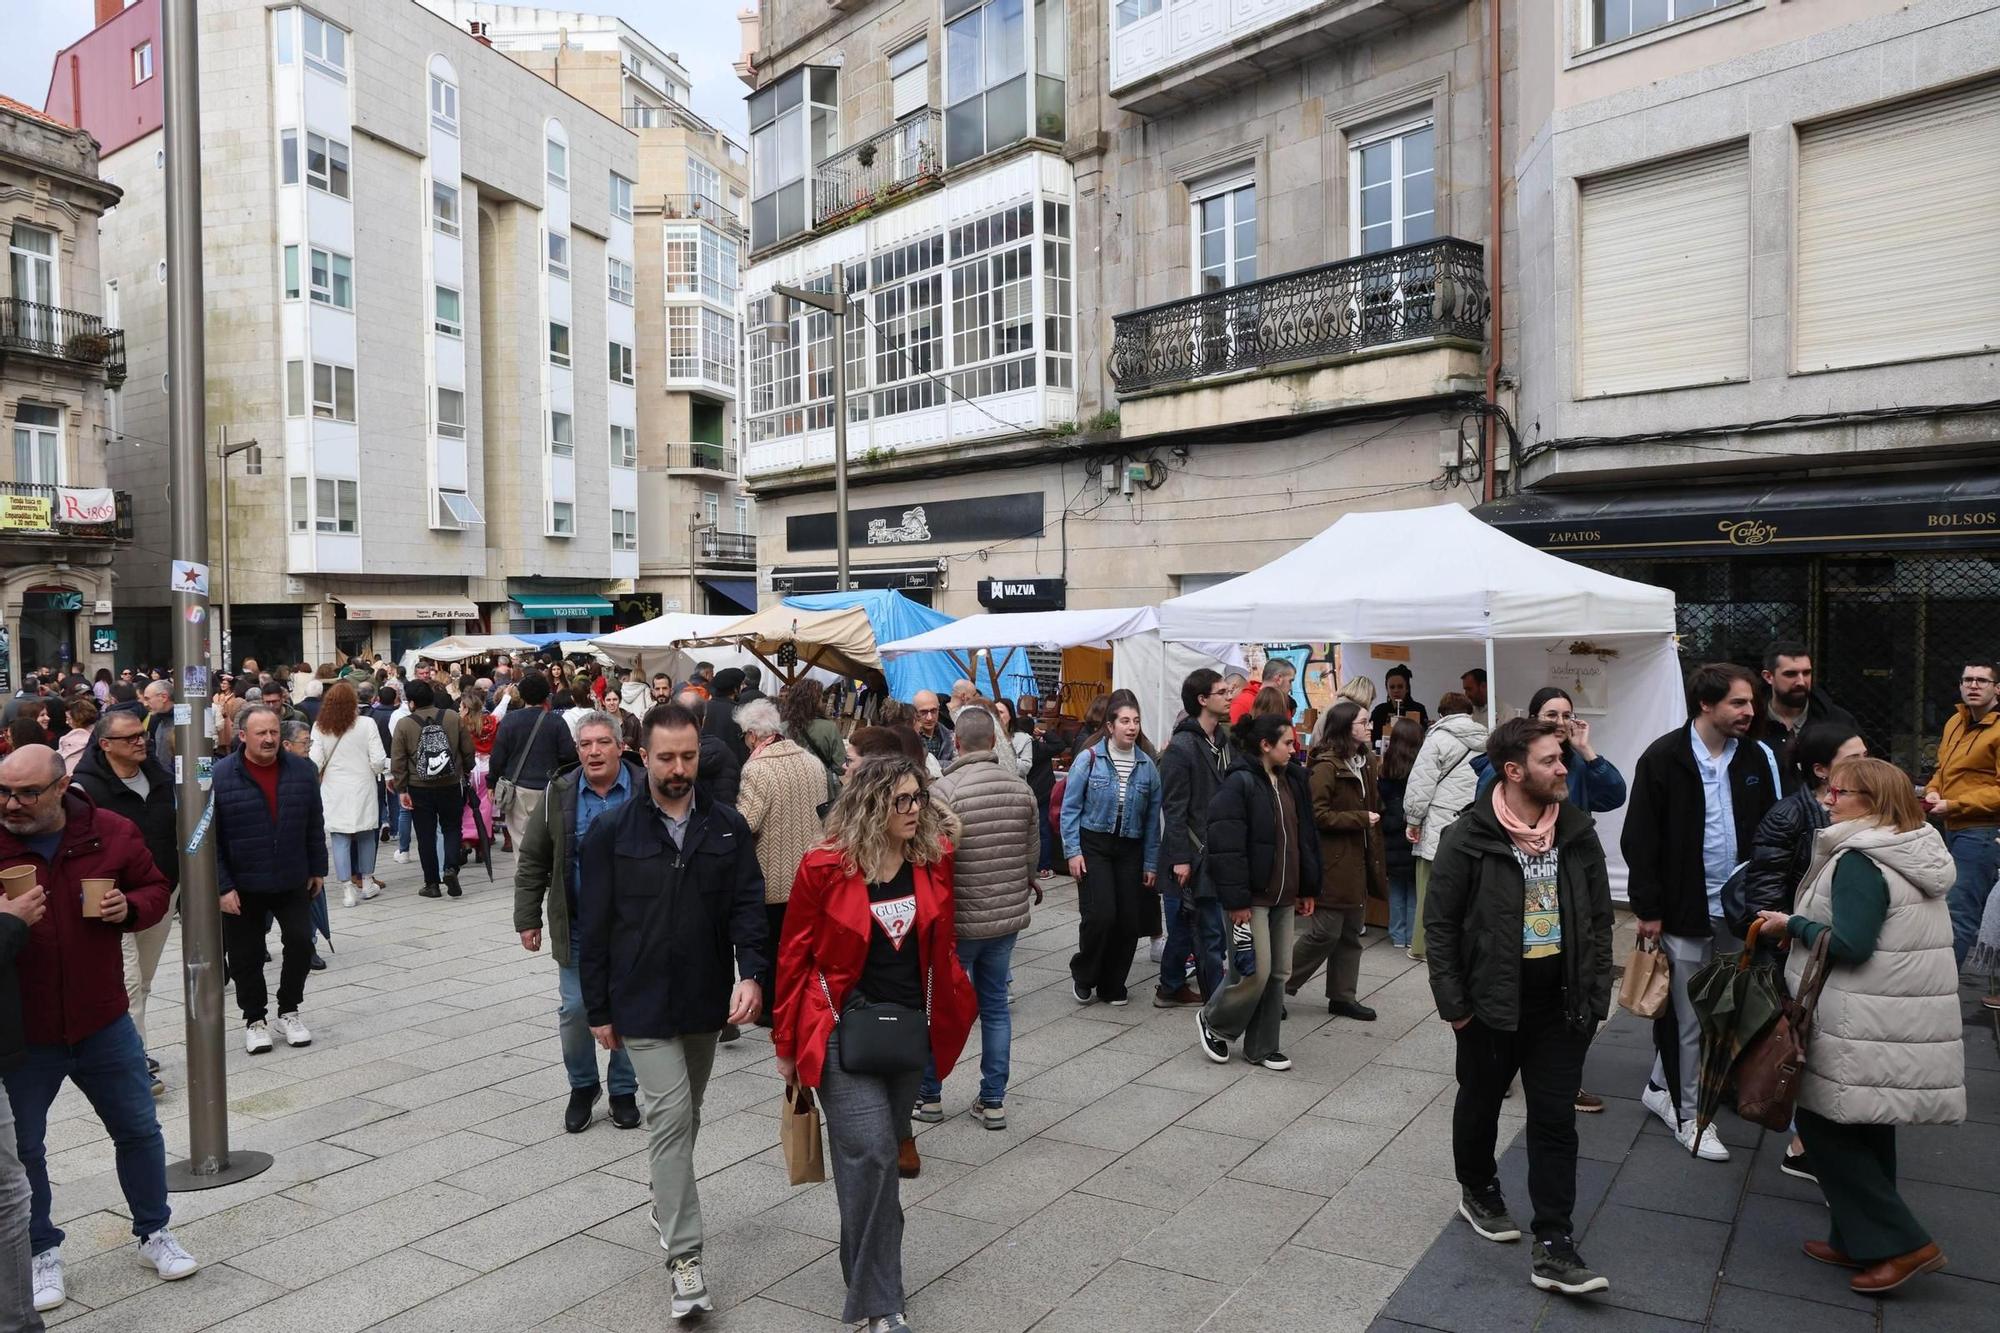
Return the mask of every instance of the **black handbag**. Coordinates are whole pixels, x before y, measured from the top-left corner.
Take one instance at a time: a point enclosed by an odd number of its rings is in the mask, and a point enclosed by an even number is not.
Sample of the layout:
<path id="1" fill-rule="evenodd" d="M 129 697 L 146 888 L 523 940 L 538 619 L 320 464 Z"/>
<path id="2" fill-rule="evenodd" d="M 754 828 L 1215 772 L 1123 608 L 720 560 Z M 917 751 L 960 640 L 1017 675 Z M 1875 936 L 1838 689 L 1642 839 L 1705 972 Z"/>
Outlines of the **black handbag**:
<path id="1" fill-rule="evenodd" d="M 901 1004 L 872 1002 L 856 987 L 843 1010 L 836 1011 L 835 1026 L 840 1038 L 839 1063 L 844 1072 L 857 1075 L 896 1076 L 922 1072 L 930 1056 L 929 1017 L 931 994 L 931 969 L 925 968 L 925 1008 L 921 1011 Z M 817 975 L 830 1010 L 835 1007 L 823 971 Z"/>

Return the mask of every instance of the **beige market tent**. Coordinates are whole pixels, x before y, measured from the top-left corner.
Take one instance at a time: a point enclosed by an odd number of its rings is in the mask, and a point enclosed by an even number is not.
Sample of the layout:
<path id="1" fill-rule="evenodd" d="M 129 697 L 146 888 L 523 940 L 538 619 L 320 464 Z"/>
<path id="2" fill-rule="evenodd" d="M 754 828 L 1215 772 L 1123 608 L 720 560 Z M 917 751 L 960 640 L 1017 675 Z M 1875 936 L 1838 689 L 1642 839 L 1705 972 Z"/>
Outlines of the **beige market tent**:
<path id="1" fill-rule="evenodd" d="M 882 661 L 867 614 L 860 606 L 834 611 L 810 611 L 779 604 L 681 642 L 675 646 L 688 651 L 706 648 L 739 648 L 750 653 L 787 684 L 807 669 L 815 668 L 866 681 L 876 688 L 884 688 Z M 782 666 L 779 659 L 785 644 L 791 644 L 796 657 L 791 667 Z"/>

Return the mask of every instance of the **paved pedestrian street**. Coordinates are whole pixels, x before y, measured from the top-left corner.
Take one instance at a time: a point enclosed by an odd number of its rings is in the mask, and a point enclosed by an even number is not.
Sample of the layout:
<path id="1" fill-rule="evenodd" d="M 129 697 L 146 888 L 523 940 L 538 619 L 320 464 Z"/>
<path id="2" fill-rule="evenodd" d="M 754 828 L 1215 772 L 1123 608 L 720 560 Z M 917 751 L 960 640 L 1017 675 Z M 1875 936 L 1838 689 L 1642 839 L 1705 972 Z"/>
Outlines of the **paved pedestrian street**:
<path id="1" fill-rule="evenodd" d="M 1059 879 L 1016 951 L 1013 1069 L 1004 1133 L 971 1122 L 978 1036 L 945 1091 L 945 1122 L 918 1126 L 923 1176 L 904 1184 L 909 1318 L 921 1332 L 1395 1329 L 1399 1322 L 1445 1329 L 1689 1327 L 1681 1319 L 1732 1329 L 1989 1328 L 2000 1276 L 1994 1189 L 2000 1186 L 2000 1078 L 1989 1037 L 1971 1031 L 1973 1125 L 1904 1132 L 1911 1201 L 1938 1230 L 1953 1267 L 1875 1308 L 1796 1251 L 1823 1216 L 1808 1187 L 1777 1174 L 1778 1139 L 1727 1124 L 1734 1162 L 1689 1163 L 1637 1109 L 1646 1037 L 1637 1024 L 1615 1023 L 1592 1054 L 1591 1081 L 1610 1109 L 1582 1122 L 1580 1243 L 1615 1284 L 1609 1300 L 1571 1308 L 1528 1287 L 1526 1246 L 1476 1242 L 1456 1216 L 1449 1147 L 1452 1039 L 1434 1017 L 1423 972 L 1371 929 L 1362 965 L 1364 998 L 1381 1013 L 1372 1026 L 1328 1018 L 1309 992 L 1293 1004 L 1284 1045 L 1297 1067 L 1284 1075 L 1209 1063 L 1195 1047 L 1192 1012 L 1155 1010 L 1137 983 L 1130 1008 L 1075 1005 L 1064 968 L 1076 927 L 1073 891 Z M 347 1333 L 351 1330 L 590 1333 L 665 1327 L 670 1283 L 648 1214 L 644 1136 L 599 1120 L 583 1135 L 564 1134 L 553 962 L 521 950 L 511 924 L 511 856 L 499 856 L 495 884 L 473 869 L 463 901 L 417 899 L 415 869 L 382 859 L 390 892 L 352 910 L 332 905 L 337 951 L 307 989 L 313 1046 L 250 1058 L 228 1027 L 233 1141 L 276 1154 L 272 1170 L 238 1186 L 173 1197 L 176 1232 L 204 1267 L 191 1281 L 163 1285 L 137 1263 L 106 1136 L 73 1088 L 53 1108 L 48 1143 L 72 1296 L 50 1319 L 75 1330 Z M 706 1273 L 719 1308 L 701 1327 L 802 1333 L 843 1328 L 833 1185 L 790 1188 L 776 1142 L 780 1086 L 764 1032 L 720 1050 L 696 1156 L 707 1232 Z M 149 1017 L 170 1090 L 159 1104 L 172 1159 L 186 1152 L 186 1111 L 176 942 Z M 1502 1165 L 1511 1201 L 1527 1209 L 1519 1148 Z M 1503 1139 L 1519 1127 L 1519 1096 L 1507 1103 Z"/>

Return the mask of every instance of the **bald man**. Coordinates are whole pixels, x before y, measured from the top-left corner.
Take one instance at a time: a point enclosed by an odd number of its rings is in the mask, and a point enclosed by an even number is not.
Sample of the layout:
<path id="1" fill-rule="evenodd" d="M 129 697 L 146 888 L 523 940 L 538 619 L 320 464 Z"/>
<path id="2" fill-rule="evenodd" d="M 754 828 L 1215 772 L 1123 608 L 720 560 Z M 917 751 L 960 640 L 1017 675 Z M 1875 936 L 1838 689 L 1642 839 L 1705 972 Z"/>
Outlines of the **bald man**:
<path id="1" fill-rule="evenodd" d="M 38 1311 L 54 1309 L 67 1299 L 61 1253 L 64 1234 L 51 1220 L 52 1199 L 45 1149 L 47 1114 L 66 1078 L 83 1091 L 115 1145 L 117 1174 L 128 1205 L 140 1258 L 167 1281 L 191 1276 L 199 1266 L 169 1231 L 164 1150 L 142 1044 L 129 1013 L 121 947 L 125 934 L 153 926 L 166 914 L 170 891 L 137 826 L 71 789 L 60 755 L 47 746 L 29 745 L 0 760 L 0 870 L 29 867 L 45 895 L 46 910 L 17 959 L 25 1051 L 0 1051 L 14 1140 L 29 1182 L 33 1304 Z M 85 899 L 86 881 L 110 881 L 93 904 Z"/>

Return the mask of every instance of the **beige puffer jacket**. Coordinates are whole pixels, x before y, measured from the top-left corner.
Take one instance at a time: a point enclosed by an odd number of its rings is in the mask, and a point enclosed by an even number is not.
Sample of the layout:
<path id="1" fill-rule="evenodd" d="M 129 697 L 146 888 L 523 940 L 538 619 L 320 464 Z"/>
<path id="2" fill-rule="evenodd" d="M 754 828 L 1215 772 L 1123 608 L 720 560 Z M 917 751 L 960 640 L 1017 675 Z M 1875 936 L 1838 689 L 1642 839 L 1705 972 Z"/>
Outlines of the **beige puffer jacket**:
<path id="1" fill-rule="evenodd" d="M 1889 908 L 1872 955 L 1859 966 L 1830 962 L 1815 1017 L 1798 1105 L 1836 1122 L 1854 1124 L 1960 1123 L 1966 1115 L 1962 1029 L 1947 896 L 1957 873 L 1942 837 L 1927 824 L 1904 834 L 1884 826 L 1846 820 L 1819 832 L 1795 913 L 1830 925 L 1833 915 L 1833 873 L 1841 856 L 1866 855 L 1880 870 L 1889 888 Z M 1787 987 L 1796 994 L 1810 954 L 1795 940 L 1786 969 Z"/>
<path id="2" fill-rule="evenodd" d="M 1036 800 L 1025 781 L 1004 767 L 998 752 L 991 749 L 959 755 L 932 786 L 932 793 L 949 806 L 963 826 L 955 844 L 954 894 L 956 935 L 962 939 L 992 939 L 1025 929 L 1031 918 L 1031 898 L 1039 849 Z"/>
<path id="3" fill-rule="evenodd" d="M 762 748 L 743 766 L 737 806 L 755 837 L 756 853 L 765 881 L 766 904 L 787 902 L 801 861 L 824 834 L 817 808 L 829 799 L 828 771 L 816 755 L 782 737 Z"/>
<path id="4" fill-rule="evenodd" d="M 1435 860 L 1442 833 L 1474 799 L 1479 781 L 1469 758 L 1484 752 L 1488 727 L 1472 714 L 1454 714 L 1441 717 L 1429 730 L 1416 757 L 1404 791 L 1404 812 L 1409 825 L 1421 827 L 1421 841 L 1415 846 L 1415 855 L 1427 861 Z"/>

